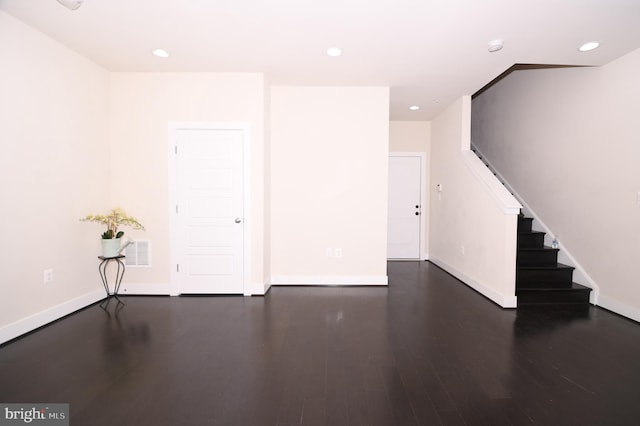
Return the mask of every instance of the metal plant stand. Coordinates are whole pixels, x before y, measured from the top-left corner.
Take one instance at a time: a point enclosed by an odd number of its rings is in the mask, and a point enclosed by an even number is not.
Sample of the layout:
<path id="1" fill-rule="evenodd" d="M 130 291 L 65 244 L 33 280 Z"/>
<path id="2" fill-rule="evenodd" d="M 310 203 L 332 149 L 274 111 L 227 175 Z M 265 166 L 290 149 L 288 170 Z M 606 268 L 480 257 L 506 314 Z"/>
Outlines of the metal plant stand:
<path id="1" fill-rule="evenodd" d="M 99 271 L 106 293 L 106 299 L 99 305 L 105 310 L 112 298 L 115 298 L 119 304 L 125 305 L 118 296 L 118 292 L 125 272 L 125 263 L 121 260 L 125 258 L 124 254 L 112 257 L 97 256 L 101 261 L 98 267 Z M 117 270 L 114 285 L 114 291 L 110 293 L 110 289 L 107 277 L 106 270 L 110 262 L 113 261 L 117 262 Z"/>

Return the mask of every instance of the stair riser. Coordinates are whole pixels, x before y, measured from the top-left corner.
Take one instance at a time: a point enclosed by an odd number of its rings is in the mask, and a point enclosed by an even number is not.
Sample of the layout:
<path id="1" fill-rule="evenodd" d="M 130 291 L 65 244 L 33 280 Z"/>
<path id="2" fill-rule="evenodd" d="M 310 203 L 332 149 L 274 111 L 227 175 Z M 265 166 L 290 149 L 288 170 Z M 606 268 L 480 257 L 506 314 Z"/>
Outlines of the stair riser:
<path id="1" fill-rule="evenodd" d="M 531 218 L 519 218 L 518 223 L 518 231 L 521 232 L 531 232 L 532 230 L 532 223 L 533 219 Z"/>
<path id="2" fill-rule="evenodd" d="M 520 235 L 519 233 L 517 243 L 518 248 L 542 248 L 544 245 L 544 234 L 529 234 L 525 233 Z"/>
<path id="3" fill-rule="evenodd" d="M 517 269 L 516 278 L 517 287 L 532 286 L 549 288 L 547 287 L 571 287 L 573 279 L 573 269 L 569 268 L 565 268 L 561 269 L 544 269 L 540 270 L 530 269 Z"/>
<path id="4" fill-rule="evenodd" d="M 517 255 L 517 266 L 553 266 L 557 264 L 557 258 L 558 250 L 541 250 L 539 251 L 519 251 Z"/>
<path id="5" fill-rule="evenodd" d="M 517 301 L 518 305 L 529 304 L 543 304 L 547 303 L 551 304 L 556 303 L 560 304 L 561 303 L 572 304 L 570 303 L 589 304 L 589 291 L 573 291 L 556 291 L 552 292 L 526 291 L 521 291 L 517 292 Z"/>

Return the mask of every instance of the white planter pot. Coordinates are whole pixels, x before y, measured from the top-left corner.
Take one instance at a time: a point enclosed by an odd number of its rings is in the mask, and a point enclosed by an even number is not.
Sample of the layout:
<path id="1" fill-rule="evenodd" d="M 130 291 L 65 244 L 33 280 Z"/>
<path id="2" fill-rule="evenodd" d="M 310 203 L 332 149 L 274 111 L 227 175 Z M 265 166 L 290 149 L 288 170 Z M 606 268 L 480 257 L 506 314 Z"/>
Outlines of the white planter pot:
<path id="1" fill-rule="evenodd" d="M 102 247 L 102 257 L 109 258 L 116 257 L 120 255 L 121 243 L 121 238 L 116 238 L 114 239 L 101 239 Z"/>

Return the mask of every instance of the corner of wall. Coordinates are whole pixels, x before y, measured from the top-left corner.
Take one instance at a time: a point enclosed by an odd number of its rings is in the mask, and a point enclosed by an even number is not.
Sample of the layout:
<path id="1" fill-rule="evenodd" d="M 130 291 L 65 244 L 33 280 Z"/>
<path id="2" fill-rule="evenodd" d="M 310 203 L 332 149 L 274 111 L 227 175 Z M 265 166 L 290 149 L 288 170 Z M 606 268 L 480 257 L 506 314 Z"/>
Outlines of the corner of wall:
<path id="1" fill-rule="evenodd" d="M 431 236 L 429 252 L 432 261 L 501 306 L 515 307 L 515 287 L 517 223 L 516 218 L 520 204 L 498 184 L 482 163 L 474 160 L 470 147 L 471 98 L 465 95 L 440 114 L 432 124 L 432 163 L 431 171 L 432 193 L 430 198 Z"/>

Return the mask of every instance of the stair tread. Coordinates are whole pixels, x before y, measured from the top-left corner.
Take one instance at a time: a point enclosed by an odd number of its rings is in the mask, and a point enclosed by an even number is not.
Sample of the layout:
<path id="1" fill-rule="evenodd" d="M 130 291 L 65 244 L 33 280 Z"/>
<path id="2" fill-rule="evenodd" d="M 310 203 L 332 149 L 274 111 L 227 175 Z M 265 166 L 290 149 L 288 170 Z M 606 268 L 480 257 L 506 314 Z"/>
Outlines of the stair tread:
<path id="1" fill-rule="evenodd" d="M 517 249 L 520 251 L 558 251 L 561 249 L 555 248 L 553 248 L 549 246 L 544 246 L 542 247 L 524 247 Z"/>
<path id="2" fill-rule="evenodd" d="M 518 234 L 545 234 L 546 236 L 546 232 L 542 231 L 528 230 L 518 230 Z"/>
<path id="3" fill-rule="evenodd" d="M 574 270 L 576 268 L 575 267 L 568 265 L 560 263 L 556 263 L 555 265 L 550 265 L 546 266 L 542 265 L 538 266 L 517 266 L 518 269 L 537 270 L 543 270 L 564 269 L 570 269 Z"/>
<path id="4" fill-rule="evenodd" d="M 592 289 L 583 285 L 573 282 L 571 287 L 561 288 L 563 287 L 538 287 L 516 288 L 516 294 L 523 292 L 582 292 L 586 291 L 588 292 L 592 291 Z"/>

